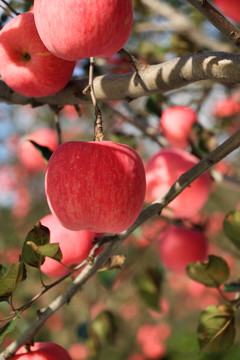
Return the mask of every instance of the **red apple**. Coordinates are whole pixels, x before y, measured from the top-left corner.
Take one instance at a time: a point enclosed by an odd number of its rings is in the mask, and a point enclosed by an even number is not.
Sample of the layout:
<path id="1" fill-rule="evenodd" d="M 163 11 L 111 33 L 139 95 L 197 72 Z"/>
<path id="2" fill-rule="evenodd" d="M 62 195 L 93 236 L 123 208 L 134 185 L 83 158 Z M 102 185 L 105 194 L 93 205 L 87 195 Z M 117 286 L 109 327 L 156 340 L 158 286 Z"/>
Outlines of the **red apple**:
<path id="1" fill-rule="evenodd" d="M 225 15 L 233 20 L 237 22 L 240 22 L 240 4 L 239 0 L 213 0 L 213 2 L 223 13 Z"/>
<path id="2" fill-rule="evenodd" d="M 188 263 L 193 263 L 197 261 L 202 261 L 206 260 L 207 255 L 208 245 L 207 239 L 201 231 L 195 229 L 185 228 L 180 226 L 170 225 L 159 237 L 159 256 L 164 266 L 168 269 L 177 272 L 181 272 L 185 271 L 185 268 Z"/>
<path id="3" fill-rule="evenodd" d="M 60 248 L 63 256 L 62 263 L 69 267 L 73 268 L 87 258 L 93 246 L 92 243 L 95 237 L 103 235 L 84 230 L 78 231 L 72 231 L 67 229 L 60 224 L 56 217 L 55 218 L 51 213 L 40 220 L 42 225 L 47 227 L 50 231 L 50 243 L 59 243 Z M 68 273 L 67 269 L 57 261 L 47 257 L 46 256 L 45 261 L 41 267 L 41 271 L 49 276 L 58 278 L 63 276 Z"/>
<path id="4" fill-rule="evenodd" d="M 154 325 L 146 324 L 141 326 L 138 331 L 137 336 L 137 343 L 141 346 L 143 354 L 149 359 L 158 359 L 164 356 L 166 352 L 166 348 L 163 342 L 171 335 L 171 330 L 170 326 L 166 323 L 159 323 L 158 325 Z"/>
<path id="5" fill-rule="evenodd" d="M 43 343 L 37 342 L 33 344 L 35 345 L 30 347 L 30 352 L 27 352 L 26 348 L 22 347 L 18 350 L 14 356 L 9 359 L 11 360 L 61 360 L 72 360 L 70 356 L 66 350 L 64 348 L 57 344 L 53 343 Z"/>
<path id="6" fill-rule="evenodd" d="M 89 351 L 87 347 L 84 344 L 80 343 L 73 343 L 69 348 L 69 353 L 73 359 L 74 360 L 84 360 L 89 358 Z"/>
<path id="7" fill-rule="evenodd" d="M 188 107 L 184 106 L 174 106 L 163 110 L 159 125 L 159 130 L 163 132 L 163 134 L 166 138 L 170 145 L 184 149 L 188 147 L 189 145 L 188 137 L 190 136 L 192 125 L 197 122 L 197 115 L 195 111 Z"/>
<path id="8" fill-rule="evenodd" d="M 73 0 L 34 0 L 34 13 L 36 25 L 40 36 L 45 45 L 51 53 L 61 58 L 68 60 L 78 60 L 93 57 L 107 57 L 115 54 L 122 48 L 128 39 L 131 31 L 133 19 L 133 9 L 132 0 L 83 0 L 79 1 Z"/>
<path id="9" fill-rule="evenodd" d="M 107 232 L 111 233 L 120 232 L 128 228 L 135 221 L 141 210 L 144 201 L 146 184 L 144 167 L 141 159 L 135 150 L 125 145 L 109 141 L 91 142 L 74 141 L 62 144 L 55 151 L 51 157 L 47 168 L 45 180 L 45 187 L 48 204 L 53 214 L 58 218 L 62 225 L 71 230 L 79 230 L 84 229 L 95 232 Z"/>
<path id="10" fill-rule="evenodd" d="M 56 149 L 58 145 L 58 140 L 56 131 L 52 129 L 46 128 L 42 128 L 21 138 L 19 143 L 18 152 L 18 156 L 21 163 L 27 171 L 34 173 L 41 171 L 46 169 L 47 164 L 46 162 L 40 153 L 35 147 L 29 140 L 32 140 L 39 144 L 39 145 L 48 147 L 52 152 Z"/>
<path id="11" fill-rule="evenodd" d="M 215 117 L 230 117 L 238 113 L 240 113 L 240 104 L 239 100 L 233 97 L 227 97 L 225 98 L 219 99 L 214 105 L 213 112 Z"/>
<path id="12" fill-rule="evenodd" d="M 27 96 L 40 97 L 55 94 L 66 86 L 72 75 L 76 62 L 63 60 L 53 55 L 46 49 L 39 36 L 35 25 L 33 12 L 30 11 L 19 15 L 9 21 L 2 29 L 0 33 L 0 73 L 3 79 L 9 87 L 15 91 Z"/>
<path id="13" fill-rule="evenodd" d="M 199 159 L 193 155 L 186 152 L 186 151 L 179 149 L 174 148 L 161 150 L 149 160 L 146 166 L 146 180 L 147 184 L 146 195 L 146 202 L 151 202 L 156 200 L 165 194 L 177 179 L 185 172 L 198 163 Z M 203 207 L 209 197 L 211 186 L 211 179 L 208 173 L 205 173 L 197 179 L 168 205 L 172 211 L 172 215 L 177 218 L 181 218 L 193 216 L 195 214 Z"/>

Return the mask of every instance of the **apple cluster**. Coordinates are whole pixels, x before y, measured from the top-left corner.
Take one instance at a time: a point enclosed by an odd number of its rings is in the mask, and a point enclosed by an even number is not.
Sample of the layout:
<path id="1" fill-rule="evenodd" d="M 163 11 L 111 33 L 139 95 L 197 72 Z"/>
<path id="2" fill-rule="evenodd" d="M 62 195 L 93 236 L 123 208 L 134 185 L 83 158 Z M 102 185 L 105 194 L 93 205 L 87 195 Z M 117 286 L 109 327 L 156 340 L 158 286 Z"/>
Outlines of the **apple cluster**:
<path id="1" fill-rule="evenodd" d="M 133 19 L 133 9 L 132 0 L 107 0 L 100 2 L 93 0 L 83 0 L 79 2 L 72 0 L 53 1 L 35 0 L 33 10 L 19 15 L 9 21 L 0 32 L 0 74 L 6 84 L 13 90 L 26 96 L 37 97 L 52 95 L 63 89 L 71 79 L 77 60 L 93 57 L 110 57 L 119 51 L 127 41 L 131 31 Z"/>

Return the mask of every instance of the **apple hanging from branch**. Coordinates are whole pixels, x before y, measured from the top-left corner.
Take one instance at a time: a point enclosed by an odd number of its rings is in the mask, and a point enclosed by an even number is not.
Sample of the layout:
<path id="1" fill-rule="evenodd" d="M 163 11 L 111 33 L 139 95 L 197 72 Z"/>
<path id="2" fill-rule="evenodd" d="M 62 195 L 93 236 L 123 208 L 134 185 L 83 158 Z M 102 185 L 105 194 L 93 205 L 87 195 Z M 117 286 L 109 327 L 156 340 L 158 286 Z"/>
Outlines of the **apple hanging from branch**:
<path id="1" fill-rule="evenodd" d="M 144 202 L 146 185 L 145 172 L 143 164 L 141 159 L 135 150 L 125 145 L 107 141 L 91 142 L 75 141 L 62 144 L 55 151 L 51 157 L 47 169 L 45 179 L 45 189 L 48 203 L 52 213 L 56 216 L 63 226 L 71 230 L 87 230 L 95 232 L 104 232 L 115 233 L 120 232 L 128 228 L 135 221 L 141 210 Z"/>
<path id="2" fill-rule="evenodd" d="M 60 360 L 58 359 L 65 360 L 72 360 L 70 356 L 66 350 L 61 346 L 57 344 L 49 342 L 43 343 L 37 342 L 32 346 L 30 346 L 30 351 L 26 351 L 28 350 L 24 347 L 21 347 L 16 353 L 13 357 L 10 358 L 10 360 Z"/>
<path id="3" fill-rule="evenodd" d="M 127 41 L 131 31 L 133 19 L 133 9 L 132 0 L 83 0 L 79 1 L 73 0 L 34 0 L 34 14 L 37 29 L 42 40 L 45 45 L 51 53 L 61 58 L 68 60 L 78 60 L 93 57 L 108 57 L 113 55 L 119 51 Z"/>
<path id="4" fill-rule="evenodd" d="M 26 96 L 39 97 L 52 95 L 63 89 L 69 81 L 72 75 L 76 63 L 73 61 L 67 61 L 59 58 L 50 53 L 44 45 L 38 34 L 35 24 L 33 12 L 27 12 L 19 15 L 12 19 L 4 26 L 0 32 L 0 73 L 5 83 L 13 90 Z"/>

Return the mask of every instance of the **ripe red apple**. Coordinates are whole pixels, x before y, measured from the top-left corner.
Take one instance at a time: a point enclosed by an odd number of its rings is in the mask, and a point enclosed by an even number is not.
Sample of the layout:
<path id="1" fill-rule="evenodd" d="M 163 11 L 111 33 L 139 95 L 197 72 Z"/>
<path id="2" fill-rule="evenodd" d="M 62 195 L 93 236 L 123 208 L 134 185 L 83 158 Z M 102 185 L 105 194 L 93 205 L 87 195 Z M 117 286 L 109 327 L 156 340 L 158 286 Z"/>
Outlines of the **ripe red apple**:
<path id="1" fill-rule="evenodd" d="M 89 351 L 87 347 L 84 344 L 80 343 L 74 343 L 68 348 L 69 353 L 73 359 L 74 360 L 84 360 L 89 358 Z"/>
<path id="2" fill-rule="evenodd" d="M 60 224 L 56 217 L 51 214 L 41 219 L 40 221 L 42 225 L 48 227 L 50 231 L 50 243 L 59 243 L 60 248 L 63 256 L 62 263 L 69 267 L 74 267 L 79 264 L 88 257 L 89 253 L 93 246 L 92 242 L 95 237 L 103 235 L 84 230 L 78 231 L 72 231 L 67 229 Z M 49 276 L 58 278 L 63 276 L 68 273 L 67 269 L 57 261 L 47 257 L 46 256 L 45 261 L 41 267 L 41 271 Z"/>
<path id="3" fill-rule="evenodd" d="M 135 150 L 125 145 L 109 141 L 89 142 L 75 141 L 62 144 L 55 151 L 51 157 L 47 168 L 45 180 L 45 187 L 48 204 L 52 212 L 65 227 L 71 230 L 79 230 L 84 229 L 95 232 L 107 232 L 111 233 L 120 232 L 128 228 L 135 221 L 141 210 L 144 201 L 146 185 L 144 166 L 141 159 Z"/>
<path id="4" fill-rule="evenodd" d="M 214 105 L 213 112 L 214 116 L 219 117 L 230 117 L 238 113 L 240 113 L 240 104 L 239 100 L 233 97 L 224 97 L 226 98 L 219 99 Z"/>
<path id="5" fill-rule="evenodd" d="M 39 145 L 48 147 L 52 152 L 56 149 L 58 145 L 58 140 L 56 131 L 52 129 L 46 128 L 42 128 L 38 130 L 25 136 L 20 139 L 18 150 L 18 157 L 21 163 L 27 171 L 33 173 L 45 170 L 47 165 L 46 162 L 42 156 L 32 143 L 28 140 L 32 140 L 39 144 Z"/>
<path id="6" fill-rule="evenodd" d="M 171 330 L 170 326 L 166 323 L 159 323 L 158 325 L 154 325 L 148 324 L 143 325 L 138 329 L 137 336 L 137 341 L 141 348 L 144 355 L 149 359 L 158 359 L 164 356 L 166 352 L 166 348 L 164 342 L 171 334 Z"/>
<path id="7" fill-rule="evenodd" d="M 57 344 L 48 342 L 44 343 L 37 342 L 33 344 L 35 345 L 30 347 L 30 352 L 27 352 L 26 348 L 22 347 L 18 350 L 14 356 L 9 359 L 11 360 L 61 360 L 72 360 L 69 354 L 68 353 L 64 348 Z"/>
<path id="8" fill-rule="evenodd" d="M 213 2 L 223 13 L 225 15 L 233 20 L 237 22 L 240 22 L 240 4 L 239 0 L 213 0 Z"/>
<path id="9" fill-rule="evenodd" d="M 163 110 L 159 125 L 159 130 L 163 132 L 163 134 L 166 138 L 170 145 L 174 147 L 178 147 L 184 149 L 188 147 L 189 145 L 188 137 L 190 136 L 192 125 L 197 122 L 197 116 L 196 112 L 192 109 L 188 107 L 184 106 L 174 106 Z"/>
<path id="10" fill-rule="evenodd" d="M 180 226 L 170 225 L 167 229 L 163 231 L 159 238 L 159 256 L 164 266 L 168 269 L 177 272 L 181 272 L 185 271 L 185 268 L 188 263 L 193 263 L 197 261 L 203 261 L 206 259 L 208 246 L 207 245 L 207 239 L 201 231 L 195 229 L 185 228 Z"/>
<path id="11" fill-rule="evenodd" d="M 55 94 L 66 86 L 72 75 L 76 62 L 63 60 L 53 55 L 46 49 L 39 36 L 35 25 L 33 12 L 30 11 L 19 15 L 12 19 L 4 26 L 0 32 L 0 73 L 3 79 L 8 86 L 15 91 L 27 96 L 40 97 Z"/>
<path id="12" fill-rule="evenodd" d="M 45 45 L 51 53 L 61 58 L 68 60 L 78 60 L 93 57 L 107 57 L 115 54 L 122 48 L 128 39 L 131 31 L 133 19 L 133 9 L 132 0 L 83 0 L 79 1 L 73 0 L 34 0 L 34 14 L 37 29 L 42 40 Z"/>
<path id="13" fill-rule="evenodd" d="M 146 166 L 146 181 L 147 185 L 145 202 L 151 202 L 156 200 L 165 194 L 177 179 L 185 172 L 198 163 L 199 159 L 193 155 L 186 152 L 186 151 L 179 149 L 174 148 L 170 149 L 165 149 L 161 150 L 151 158 L 149 160 Z M 169 204 L 168 206 L 172 211 L 172 215 L 177 218 L 190 217 L 199 212 L 206 202 L 209 196 L 211 188 L 211 179 L 209 174 L 205 173 L 198 178 Z"/>

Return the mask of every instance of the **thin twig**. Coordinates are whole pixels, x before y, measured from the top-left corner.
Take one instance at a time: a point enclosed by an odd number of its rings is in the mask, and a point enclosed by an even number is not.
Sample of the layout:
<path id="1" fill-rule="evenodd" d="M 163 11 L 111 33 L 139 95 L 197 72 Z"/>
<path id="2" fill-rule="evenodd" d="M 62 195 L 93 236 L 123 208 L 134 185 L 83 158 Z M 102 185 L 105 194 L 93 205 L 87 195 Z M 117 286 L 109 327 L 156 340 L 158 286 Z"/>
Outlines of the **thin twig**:
<path id="1" fill-rule="evenodd" d="M 117 52 L 122 55 L 125 59 L 129 61 L 129 62 L 137 73 L 139 73 L 139 71 L 145 67 L 147 66 L 143 64 L 137 59 L 137 58 L 124 48 L 123 48 Z"/>
<path id="2" fill-rule="evenodd" d="M 54 114 L 54 121 L 58 137 L 58 141 L 59 145 L 62 144 L 62 131 L 60 122 L 60 118 L 59 114 L 62 109 L 62 107 L 56 106 L 50 106 L 50 107 L 52 110 Z"/>
<path id="3" fill-rule="evenodd" d="M 224 35 L 237 47 L 240 48 L 240 29 L 234 25 L 220 12 L 212 5 L 206 0 L 187 0 L 187 1 L 204 15 L 208 20 L 210 22 Z"/>
<path id="4" fill-rule="evenodd" d="M 217 40 L 216 38 L 212 38 L 209 34 L 205 34 L 190 18 L 179 11 L 174 7 L 169 4 L 165 1 L 159 0 L 141 0 L 141 3 L 151 9 L 153 13 L 166 18 L 169 20 L 168 25 L 169 25 L 168 30 L 170 31 L 174 31 L 178 33 L 189 40 L 193 45 L 199 49 L 206 49 L 228 51 L 232 51 L 231 45 Z M 195 2 L 200 1 L 196 0 Z"/>
<path id="5" fill-rule="evenodd" d="M 102 116 L 96 97 L 93 83 L 94 75 L 94 66 L 95 62 L 94 57 L 90 57 L 89 70 L 89 82 L 87 87 L 83 90 L 83 94 L 86 95 L 89 91 L 92 103 L 94 107 L 95 113 L 94 132 L 94 140 L 97 141 L 102 141 L 104 137 L 103 133 L 103 129 Z"/>
<path id="6" fill-rule="evenodd" d="M 142 116 L 139 120 L 138 117 L 134 117 L 134 119 L 129 116 L 124 115 L 123 113 L 118 110 L 112 105 L 106 103 L 105 105 L 109 108 L 110 108 L 112 112 L 119 116 L 124 120 L 129 123 L 133 125 L 137 128 L 142 131 L 143 134 L 149 137 L 160 146 L 162 147 L 166 147 L 167 145 L 165 138 L 157 134 L 156 135 L 156 130 L 149 126 L 146 119 Z"/>
<path id="7" fill-rule="evenodd" d="M 0 4 L 0 8 L 3 9 L 4 13 L 5 11 L 6 13 L 9 17 L 14 18 L 14 17 L 10 12 L 10 11 L 1 5 Z"/>
<path id="8" fill-rule="evenodd" d="M 1 0 L 15 15 L 19 15 L 19 14 L 14 8 L 13 9 L 11 5 L 6 2 L 8 1 L 2 0 Z"/>

